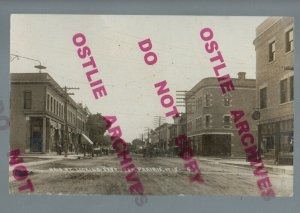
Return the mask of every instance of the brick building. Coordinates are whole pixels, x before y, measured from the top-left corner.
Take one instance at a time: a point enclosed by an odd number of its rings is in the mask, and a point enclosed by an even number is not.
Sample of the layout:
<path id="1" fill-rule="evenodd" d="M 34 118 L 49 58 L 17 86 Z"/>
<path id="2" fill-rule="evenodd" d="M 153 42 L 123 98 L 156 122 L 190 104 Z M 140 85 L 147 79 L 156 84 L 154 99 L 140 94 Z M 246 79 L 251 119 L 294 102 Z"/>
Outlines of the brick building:
<path id="1" fill-rule="evenodd" d="M 165 123 L 159 126 L 153 131 L 151 131 L 150 136 L 152 145 L 155 147 L 165 151 L 168 149 L 169 143 L 169 137 L 170 131 L 169 133 L 169 128 L 171 124 Z"/>
<path id="2" fill-rule="evenodd" d="M 257 89 L 256 98 L 257 106 L 261 115 L 258 121 L 258 127 L 259 145 L 260 151 L 265 158 L 271 158 L 280 163 L 284 161 L 292 163 L 294 136 L 293 137 L 294 103 L 294 19 L 290 17 L 270 17 L 260 24 L 256 30 L 256 37 L 253 43 L 256 51 L 256 85 Z"/>
<path id="3" fill-rule="evenodd" d="M 239 136 L 231 118 L 230 110 L 237 109 L 245 111 L 245 117 L 248 121 L 253 134 L 256 138 L 257 133 L 256 122 L 252 120 L 251 115 L 255 107 L 256 83 L 255 79 L 246 79 L 246 73 L 243 72 L 238 73 L 238 78 L 232 78 L 233 83 L 235 86 L 235 90 L 228 94 L 223 94 L 220 89 L 218 80 L 213 77 L 203 79 L 190 90 L 186 95 L 187 129 L 187 135 L 191 142 L 191 146 L 195 155 L 210 156 L 238 156 L 240 157 L 245 156 L 244 150 L 241 144 Z"/>
<path id="4" fill-rule="evenodd" d="M 49 153 L 56 152 L 61 153 L 63 150 L 66 119 L 67 119 L 69 152 L 80 152 L 85 144 L 93 144 L 87 136 L 86 127 L 87 117 L 90 113 L 88 109 L 77 103 L 68 95 L 64 91 L 52 77 L 47 73 L 11 73 L 11 99 L 10 104 L 11 122 L 10 141 L 11 149 L 19 148 L 22 153 Z M 65 118 L 65 111 L 67 114 Z"/>
<path id="5" fill-rule="evenodd" d="M 174 124 L 170 125 L 169 128 L 169 152 L 175 155 L 177 155 L 181 152 L 180 151 L 176 143 L 176 137 L 180 135 L 186 135 L 186 118 L 185 114 L 181 114 L 181 115 L 177 117 L 173 116 Z"/>

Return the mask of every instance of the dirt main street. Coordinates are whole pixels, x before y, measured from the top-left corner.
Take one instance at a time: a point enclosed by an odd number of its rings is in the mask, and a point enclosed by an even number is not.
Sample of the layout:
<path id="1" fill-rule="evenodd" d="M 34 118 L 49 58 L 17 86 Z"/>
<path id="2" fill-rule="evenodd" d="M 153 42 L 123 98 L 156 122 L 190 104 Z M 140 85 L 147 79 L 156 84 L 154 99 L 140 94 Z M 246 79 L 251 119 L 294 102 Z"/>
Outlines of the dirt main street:
<path id="1" fill-rule="evenodd" d="M 202 173 L 205 183 L 191 183 L 190 178 L 193 174 L 185 170 L 183 164 L 183 160 L 179 158 L 160 158 L 144 158 L 139 155 L 133 155 L 133 161 L 137 167 L 148 168 L 161 168 L 165 172 L 146 171 L 137 172 L 145 188 L 146 195 L 222 195 L 245 196 L 260 196 L 256 183 L 256 178 L 253 174 L 253 168 L 243 167 L 223 164 L 216 161 L 197 160 Z M 30 166 L 30 162 L 26 167 L 33 173 L 29 175 L 34 185 L 35 191 L 31 194 L 76 194 L 123 195 L 129 194 L 128 187 L 124 177 L 126 174 L 120 171 L 114 172 L 84 171 L 86 169 L 109 167 L 120 169 L 119 162 L 115 156 L 96 157 L 91 159 L 59 159 L 55 161 L 45 161 L 39 165 L 34 164 Z M 293 176 L 286 174 L 276 174 L 269 171 L 269 176 L 273 186 L 276 196 L 292 196 L 293 192 Z M 10 171 L 10 182 L 9 189 L 12 194 L 23 194 L 27 192 L 20 193 L 17 189 L 21 183 L 14 180 Z M 172 168 L 170 172 L 166 171 L 168 168 Z M 65 172 L 63 168 L 70 168 Z M 52 171 L 54 167 L 56 170 Z"/>

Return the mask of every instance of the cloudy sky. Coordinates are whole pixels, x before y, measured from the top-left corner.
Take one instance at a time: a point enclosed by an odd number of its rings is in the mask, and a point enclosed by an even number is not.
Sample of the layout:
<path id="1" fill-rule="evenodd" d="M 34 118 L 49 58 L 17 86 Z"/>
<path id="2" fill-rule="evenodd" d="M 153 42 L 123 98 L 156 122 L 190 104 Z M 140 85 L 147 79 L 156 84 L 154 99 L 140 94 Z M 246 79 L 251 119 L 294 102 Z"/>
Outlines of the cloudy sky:
<path id="1" fill-rule="evenodd" d="M 123 129 L 123 138 L 128 141 L 140 136 L 144 131 L 144 127 L 153 128 L 154 116 L 163 116 L 166 111 L 160 104 L 160 100 L 153 85 L 158 81 L 167 80 L 172 95 L 175 99 L 177 90 L 189 90 L 203 78 L 214 76 L 212 66 L 209 62 L 209 56 L 204 50 L 204 45 L 199 36 L 200 29 L 208 27 L 214 31 L 214 38 L 218 43 L 227 65 L 227 71 L 232 77 L 236 77 L 238 72 L 242 71 L 247 73 L 247 78 L 255 78 L 255 50 L 253 44 L 256 27 L 267 17 L 224 17 L 194 16 L 161 16 L 71 15 L 11 15 L 11 39 L 10 50 L 11 54 L 15 54 L 40 60 L 47 69 L 43 72 L 48 72 L 61 86 L 80 87 L 80 91 L 75 89 L 73 99 L 86 105 L 92 113 L 100 112 L 104 115 L 115 115 L 118 119 L 117 123 Z M 85 75 L 85 71 L 81 65 L 84 61 L 77 56 L 77 50 L 72 41 L 72 36 L 77 33 L 82 33 L 86 36 L 87 44 L 90 48 L 100 73 L 97 78 L 102 79 L 108 94 L 99 100 L 95 99 Z M 137 43 L 149 37 L 153 45 L 152 51 L 158 55 L 158 62 L 153 66 L 146 65 Z M 38 72 L 34 67 L 35 62 L 23 59 L 12 61 L 10 71 L 15 73 Z M 178 111 L 185 111 L 182 107 Z M 166 120 L 172 124 L 171 119 Z"/>

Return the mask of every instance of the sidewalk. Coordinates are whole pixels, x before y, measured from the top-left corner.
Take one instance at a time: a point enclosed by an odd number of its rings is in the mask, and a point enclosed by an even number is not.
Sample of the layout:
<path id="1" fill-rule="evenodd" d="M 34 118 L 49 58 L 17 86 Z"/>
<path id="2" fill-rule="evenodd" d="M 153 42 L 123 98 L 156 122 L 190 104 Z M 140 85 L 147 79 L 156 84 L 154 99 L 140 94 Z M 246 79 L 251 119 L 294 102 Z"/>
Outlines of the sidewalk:
<path id="1" fill-rule="evenodd" d="M 75 155 L 69 155 L 66 157 L 63 156 L 65 155 L 51 155 L 43 154 L 39 155 L 35 154 L 25 154 L 21 156 L 20 157 L 24 159 L 24 162 L 20 163 L 20 165 L 27 166 L 33 166 L 50 163 L 53 162 L 65 159 L 78 159 L 78 157 L 83 158 L 83 154 Z M 32 161 L 26 162 L 26 158 L 27 160 L 28 158 L 32 158 L 36 160 Z M 9 171 L 12 171 L 14 167 L 10 166 L 9 169 Z"/>
<path id="2" fill-rule="evenodd" d="M 227 158 L 220 158 L 200 157 L 199 159 L 204 161 L 217 163 L 221 164 L 239 166 L 244 167 L 248 167 L 255 168 L 250 165 L 250 162 L 246 162 L 246 160 L 241 158 L 242 159 L 231 158 L 233 159 Z M 266 159 L 268 160 L 263 160 L 264 166 L 268 172 L 272 172 L 282 174 L 293 175 L 293 165 L 275 165 L 273 160 L 270 160 Z"/>
<path id="3" fill-rule="evenodd" d="M 63 153 L 62 155 L 50 154 L 25 154 L 19 157 L 26 158 L 30 158 L 47 159 L 77 159 L 79 157 L 81 158 L 85 155 L 81 154 L 77 154 L 79 155 L 73 154 L 69 155 L 66 157 L 64 157 Z"/>

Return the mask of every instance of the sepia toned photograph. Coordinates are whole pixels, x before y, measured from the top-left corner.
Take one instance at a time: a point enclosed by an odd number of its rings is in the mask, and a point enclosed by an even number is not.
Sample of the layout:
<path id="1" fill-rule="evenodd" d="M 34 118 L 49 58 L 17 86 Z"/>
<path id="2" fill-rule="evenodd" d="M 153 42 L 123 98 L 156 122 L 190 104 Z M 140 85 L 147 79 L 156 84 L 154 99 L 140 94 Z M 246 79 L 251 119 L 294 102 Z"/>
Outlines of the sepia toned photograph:
<path id="1" fill-rule="evenodd" d="M 12 14 L 10 22 L 10 121 L 9 194 L 36 195 L 134 195 L 136 204 L 141 205 L 147 203 L 147 195 L 165 195 L 256 196 L 267 200 L 273 197 L 293 197 L 294 115 L 294 17 L 236 16 L 175 16 L 127 15 L 94 15 Z"/>

